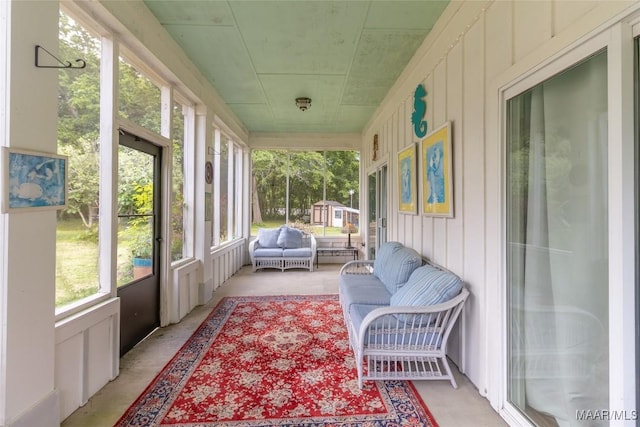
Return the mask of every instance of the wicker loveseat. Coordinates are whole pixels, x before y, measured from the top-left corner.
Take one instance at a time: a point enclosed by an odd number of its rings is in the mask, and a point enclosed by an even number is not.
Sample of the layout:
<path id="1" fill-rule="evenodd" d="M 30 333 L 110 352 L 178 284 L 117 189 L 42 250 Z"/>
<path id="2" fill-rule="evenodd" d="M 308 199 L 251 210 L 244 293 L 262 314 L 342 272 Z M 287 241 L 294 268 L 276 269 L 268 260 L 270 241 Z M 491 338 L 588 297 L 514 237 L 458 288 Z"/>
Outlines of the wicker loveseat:
<path id="1" fill-rule="evenodd" d="M 462 281 L 459 277 L 439 266 L 427 262 L 415 251 L 397 242 L 387 242 L 381 246 L 374 261 L 351 261 L 345 264 L 340 271 L 339 294 L 351 346 L 355 354 L 358 376 L 358 384 L 361 389 L 365 380 L 407 379 L 412 380 L 449 380 L 455 389 L 457 385 L 446 357 L 447 340 L 469 294 Z"/>
<path id="2" fill-rule="evenodd" d="M 279 269 L 283 271 L 287 269 L 302 268 L 313 271 L 314 260 L 316 255 L 316 239 L 312 234 L 287 226 L 282 226 L 277 228 L 261 228 L 258 232 L 258 237 L 249 244 L 249 252 L 253 267 L 253 271 L 269 268 Z"/>

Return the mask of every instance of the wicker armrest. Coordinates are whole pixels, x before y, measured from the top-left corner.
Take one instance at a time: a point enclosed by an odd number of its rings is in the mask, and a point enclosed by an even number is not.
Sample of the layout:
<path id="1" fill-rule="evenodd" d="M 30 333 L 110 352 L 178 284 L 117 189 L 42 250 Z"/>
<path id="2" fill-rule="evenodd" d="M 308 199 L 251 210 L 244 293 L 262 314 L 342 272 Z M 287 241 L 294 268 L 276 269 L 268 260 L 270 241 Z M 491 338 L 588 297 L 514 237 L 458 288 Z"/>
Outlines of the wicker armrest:
<path id="1" fill-rule="evenodd" d="M 254 253 L 255 249 L 260 248 L 259 243 L 257 238 L 256 238 L 250 242 L 248 246 L 249 255 L 252 262 L 253 264 L 254 257 Z"/>
<path id="2" fill-rule="evenodd" d="M 430 330 L 435 325 L 444 325 L 449 324 L 453 325 L 458 314 L 469 295 L 469 291 L 464 287 L 458 295 L 450 300 L 443 303 L 427 306 L 382 306 L 373 310 L 366 315 L 362 322 L 360 334 L 362 339 L 368 327 L 380 318 L 390 315 L 395 319 L 394 323 L 413 326 L 420 325 L 429 325 Z M 450 315 L 455 313 L 455 318 Z"/>
<path id="3" fill-rule="evenodd" d="M 348 262 L 342 266 L 339 275 L 349 274 L 370 275 L 374 274 L 373 273 L 373 269 L 374 261 L 370 260 L 354 260 Z"/>
<path id="4" fill-rule="evenodd" d="M 446 354 L 448 338 L 469 294 L 467 289 L 463 288 L 459 295 L 444 303 L 430 306 L 383 306 L 372 310 L 364 318 L 357 331 L 353 331 L 354 339 L 353 344 L 358 374 L 358 384 L 361 389 L 363 380 L 405 379 L 409 380 L 428 379 L 440 379 L 449 380 L 453 387 L 458 387 L 455 378 L 448 363 Z"/>

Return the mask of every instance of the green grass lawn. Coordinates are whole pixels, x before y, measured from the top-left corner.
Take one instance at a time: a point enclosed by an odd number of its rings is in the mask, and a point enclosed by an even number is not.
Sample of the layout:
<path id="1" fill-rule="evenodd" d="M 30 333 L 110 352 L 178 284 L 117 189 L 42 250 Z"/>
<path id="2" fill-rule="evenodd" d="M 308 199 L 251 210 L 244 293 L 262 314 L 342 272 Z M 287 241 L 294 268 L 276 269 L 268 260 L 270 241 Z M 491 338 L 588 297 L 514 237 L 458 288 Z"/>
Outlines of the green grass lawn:
<path id="1" fill-rule="evenodd" d="M 56 264 L 56 306 L 60 306 L 96 293 L 99 286 L 97 230 L 90 235 L 80 219 L 59 221 L 57 229 Z M 118 285 L 131 280 L 130 268 L 124 268 L 130 265 L 130 252 L 124 247 L 119 251 L 118 272 Z M 251 235 L 257 236 L 259 228 L 275 228 L 284 224 L 284 220 L 272 220 L 257 224 L 252 224 Z M 304 224 L 302 228 L 318 236 L 323 236 L 323 227 Z M 324 235 L 329 236 L 345 236 L 341 231 L 341 227 L 326 227 Z M 127 245 L 127 239 L 122 232 L 120 245 Z"/>
<path id="2" fill-rule="evenodd" d="M 94 225 L 95 230 L 89 232 L 80 219 L 73 219 L 58 222 L 57 230 L 56 265 L 56 306 L 58 307 L 96 293 L 99 288 L 98 244 L 97 231 L 97 224 Z M 134 234 L 121 226 L 119 230 L 118 244 L 117 281 L 118 286 L 128 283 L 133 279 L 133 271 L 131 245 L 133 244 Z"/>
<path id="3" fill-rule="evenodd" d="M 87 235 L 87 230 L 80 220 L 69 220 L 58 223 L 57 232 L 56 261 L 56 306 L 59 306 L 90 295 L 98 291 L 98 252 L 97 237 L 91 237 Z"/>

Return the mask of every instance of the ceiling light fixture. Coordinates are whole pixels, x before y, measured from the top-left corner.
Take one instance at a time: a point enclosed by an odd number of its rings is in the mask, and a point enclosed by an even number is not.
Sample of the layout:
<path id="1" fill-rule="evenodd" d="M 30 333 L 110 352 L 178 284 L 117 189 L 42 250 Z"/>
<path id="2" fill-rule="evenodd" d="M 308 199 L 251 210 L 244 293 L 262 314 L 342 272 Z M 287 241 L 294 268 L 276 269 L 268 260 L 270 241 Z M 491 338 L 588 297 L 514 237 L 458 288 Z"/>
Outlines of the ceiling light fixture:
<path id="1" fill-rule="evenodd" d="M 295 103 L 296 101 L 296 106 L 303 112 L 310 108 L 311 104 L 311 99 L 306 97 L 299 97 L 301 98 L 296 98 Z"/>

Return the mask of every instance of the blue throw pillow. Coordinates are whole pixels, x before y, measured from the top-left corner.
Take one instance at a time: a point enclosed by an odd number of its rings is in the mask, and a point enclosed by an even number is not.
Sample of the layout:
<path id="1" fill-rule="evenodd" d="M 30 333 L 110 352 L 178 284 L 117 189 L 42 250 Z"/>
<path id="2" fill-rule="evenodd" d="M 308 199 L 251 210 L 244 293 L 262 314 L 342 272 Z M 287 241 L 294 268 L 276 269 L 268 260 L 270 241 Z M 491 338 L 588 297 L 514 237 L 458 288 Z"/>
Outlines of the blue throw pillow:
<path id="1" fill-rule="evenodd" d="M 394 294 L 398 289 L 402 288 L 407 281 L 414 270 L 422 264 L 422 258 L 414 249 L 404 246 L 397 242 L 387 242 L 381 246 L 376 256 L 373 273 L 383 284 L 387 289 L 390 294 Z"/>
<path id="2" fill-rule="evenodd" d="M 283 227 L 277 240 L 277 245 L 282 248 L 287 249 L 291 249 L 300 248 L 302 245 L 302 239 L 303 235 L 300 230 L 288 227 Z"/>
<path id="3" fill-rule="evenodd" d="M 434 305 L 446 302 L 458 295 L 462 289 L 463 283 L 461 279 L 455 275 L 449 272 L 441 270 L 430 265 L 425 265 L 414 270 L 406 284 L 390 297 L 390 306 L 427 306 Z"/>
<path id="4" fill-rule="evenodd" d="M 382 244 L 379 248 L 376 254 L 376 257 L 374 261 L 374 275 L 378 278 L 382 270 L 386 268 L 386 265 L 392 254 L 396 252 L 404 247 L 401 243 L 393 241 L 389 241 Z"/>
<path id="5" fill-rule="evenodd" d="M 281 228 L 272 229 L 268 229 L 260 228 L 258 232 L 258 241 L 261 247 L 270 248 L 278 248 L 278 238 L 281 232 Z"/>

